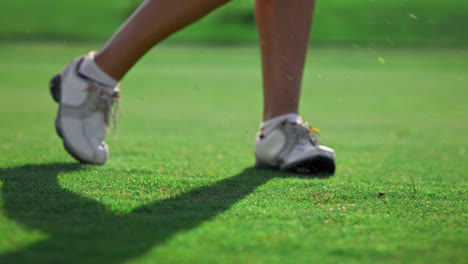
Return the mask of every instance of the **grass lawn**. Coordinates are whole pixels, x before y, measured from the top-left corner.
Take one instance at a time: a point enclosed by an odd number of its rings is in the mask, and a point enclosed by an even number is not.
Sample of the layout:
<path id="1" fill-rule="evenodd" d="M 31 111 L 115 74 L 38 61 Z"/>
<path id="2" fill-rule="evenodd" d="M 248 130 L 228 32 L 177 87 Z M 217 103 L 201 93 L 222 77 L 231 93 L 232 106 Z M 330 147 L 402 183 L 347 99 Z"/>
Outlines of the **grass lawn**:
<path id="1" fill-rule="evenodd" d="M 98 46 L 89 44 L 77 45 L 3 43 L 0 49 L 0 263 L 369 263 L 465 263 L 468 256 L 467 222 L 468 78 L 468 50 L 400 50 L 315 48 L 310 53 L 301 104 L 302 115 L 322 131 L 321 139 L 336 150 L 338 159 L 336 176 L 326 179 L 315 179 L 253 169 L 253 141 L 261 115 L 261 80 L 257 48 L 243 47 L 236 48 L 164 46 L 151 52 L 130 73 L 122 84 L 121 116 L 116 136 L 108 136 L 112 159 L 104 166 L 81 166 L 66 154 L 52 127 L 57 108 L 48 94 L 47 80 L 72 58 Z"/>

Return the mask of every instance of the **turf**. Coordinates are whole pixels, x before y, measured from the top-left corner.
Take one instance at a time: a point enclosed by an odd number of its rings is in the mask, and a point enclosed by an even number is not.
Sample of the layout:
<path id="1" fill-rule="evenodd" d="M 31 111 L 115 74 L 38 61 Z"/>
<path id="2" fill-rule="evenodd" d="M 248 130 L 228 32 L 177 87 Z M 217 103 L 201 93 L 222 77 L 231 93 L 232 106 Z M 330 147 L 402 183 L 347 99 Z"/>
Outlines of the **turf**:
<path id="1" fill-rule="evenodd" d="M 306 178 L 295 175 L 253 169 L 252 144 L 261 115 L 261 82 L 257 47 L 230 48 L 163 46 L 153 51 L 134 68 L 122 84 L 121 116 L 115 137 L 109 136 L 112 157 L 106 166 L 81 166 L 67 155 L 53 129 L 56 108 L 47 91 L 48 79 L 73 57 L 98 45 L 27 44 L 17 43 L 0 45 L 0 125 L 0 263 L 369 263 L 466 263 L 468 242 L 467 235 L 467 139 L 468 50 L 413 49 L 379 50 L 357 48 L 341 49 L 323 48 L 311 50 L 301 104 L 301 113 L 312 125 L 321 129 L 321 139 L 337 151 L 337 175 L 327 179 Z"/>

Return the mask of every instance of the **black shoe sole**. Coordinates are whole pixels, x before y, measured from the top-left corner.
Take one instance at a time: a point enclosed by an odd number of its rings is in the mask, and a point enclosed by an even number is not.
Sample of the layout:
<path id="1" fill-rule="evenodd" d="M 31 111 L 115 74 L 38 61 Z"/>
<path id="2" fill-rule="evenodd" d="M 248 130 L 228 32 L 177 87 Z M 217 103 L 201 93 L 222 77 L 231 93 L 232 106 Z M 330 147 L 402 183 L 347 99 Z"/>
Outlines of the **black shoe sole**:
<path id="1" fill-rule="evenodd" d="M 329 157 L 325 156 L 317 156 L 312 158 L 303 160 L 290 164 L 286 167 L 280 168 L 280 166 L 273 166 L 266 163 L 257 158 L 256 162 L 255 167 L 259 169 L 265 169 L 278 170 L 286 172 L 290 172 L 298 174 L 315 176 L 324 177 L 328 177 L 333 175 L 336 168 L 334 160 Z"/>
<path id="2" fill-rule="evenodd" d="M 299 161 L 289 165 L 281 170 L 301 174 L 308 174 L 315 175 L 330 176 L 334 174 L 336 168 L 334 160 L 329 157 L 323 156 L 318 156 L 313 158 Z"/>

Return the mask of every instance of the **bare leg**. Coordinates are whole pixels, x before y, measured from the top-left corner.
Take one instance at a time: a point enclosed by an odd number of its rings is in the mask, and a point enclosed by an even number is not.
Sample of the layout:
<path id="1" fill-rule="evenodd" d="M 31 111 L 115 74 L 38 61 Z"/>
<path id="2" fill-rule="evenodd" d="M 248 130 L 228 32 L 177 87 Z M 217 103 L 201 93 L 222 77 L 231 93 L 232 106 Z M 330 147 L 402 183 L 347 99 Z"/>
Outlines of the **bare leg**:
<path id="1" fill-rule="evenodd" d="M 95 62 L 99 67 L 116 80 L 120 80 L 137 61 L 150 49 L 156 44 L 180 29 L 194 22 L 218 7 L 230 1 L 229 0 L 146 0 L 138 9 L 95 56 Z"/>
<path id="2" fill-rule="evenodd" d="M 263 72 L 264 94 L 264 121 L 279 115 L 290 113 L 297 113 L 304 65 L 305 61 L 313 13 L 315 0 L 256 0 L 256 20 L 259 33 L 262 55 Z"/>

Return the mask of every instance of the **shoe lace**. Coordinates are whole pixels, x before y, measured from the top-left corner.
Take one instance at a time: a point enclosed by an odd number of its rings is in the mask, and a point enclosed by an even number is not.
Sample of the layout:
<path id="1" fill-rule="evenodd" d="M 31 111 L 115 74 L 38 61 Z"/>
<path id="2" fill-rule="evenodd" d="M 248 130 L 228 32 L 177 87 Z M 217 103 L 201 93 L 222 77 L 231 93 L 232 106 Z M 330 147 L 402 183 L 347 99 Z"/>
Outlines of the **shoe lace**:
<path id="1" fill-rule="evenodd" d="M 120 114 L 119 100 L 121 97 L 118 91 L 112 92 L 108 92 L 104 90 L 100 89 L 93 85 L 90 85 L 85 91 L 92 92 L 99 92 L 97 97 L 97 101 L 95 104 L 95 110 L 102 111 L 104 114 L 104 119 L 105 123 L 109 126 L 110 120 L 112 120 L 111 126 L 114 136 L 115 136 L 117 128 L 117 120 Z"/>
<path id="2" fill-rule="evenodd" d="M 121 96 L 120 96 L 119 92 L 115 92 L 111 94 L 107 94 L 106 92 L 101 92 L 101 97 L 103 98 L 102 100 L 105 105 L 105 114 L 106 124 L 109 124 L 109 119 L 111 119 L 112 120 L 111 127 L 114 137 L 116 136 L 117 126 L 117 120 L 120 115 L 120 109 L 119 100 Z"/>
<path id="3" fill-rule="evenodd" d="M 297 141 L 300 137 L 301 138 L 305 137 L 309 139 L 313 145 L 318 145 L 319 143 L 317 136 L 318 135 L 320 131 L 318 128 L 314 128 L 310 126 L 308 122 L 303 122 L 305 123 L 292 123 L 295 125 L 300 126 L 295 131 L 294 137 L 295 137 Z"/>

